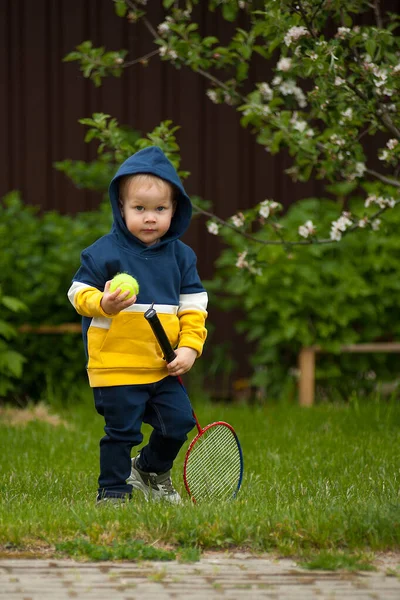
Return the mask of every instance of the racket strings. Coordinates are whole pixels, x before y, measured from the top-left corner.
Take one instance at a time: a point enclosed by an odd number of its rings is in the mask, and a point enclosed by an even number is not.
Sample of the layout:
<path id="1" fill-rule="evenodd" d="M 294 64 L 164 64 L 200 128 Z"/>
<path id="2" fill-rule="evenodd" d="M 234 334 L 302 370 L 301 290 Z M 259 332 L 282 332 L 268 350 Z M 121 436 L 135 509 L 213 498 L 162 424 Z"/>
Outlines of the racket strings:
<path id="1" fill-rule="evenodd" d="M 204 499 L 228 499 L 234 496 L 238 488 L 242 470 L 241 455 L 236 437 L 229 427 L 219 424 L 208 428 L 195 442 L 188 456 L 186 466 L 186 480 L 191 494 L 196 501 Z"/>

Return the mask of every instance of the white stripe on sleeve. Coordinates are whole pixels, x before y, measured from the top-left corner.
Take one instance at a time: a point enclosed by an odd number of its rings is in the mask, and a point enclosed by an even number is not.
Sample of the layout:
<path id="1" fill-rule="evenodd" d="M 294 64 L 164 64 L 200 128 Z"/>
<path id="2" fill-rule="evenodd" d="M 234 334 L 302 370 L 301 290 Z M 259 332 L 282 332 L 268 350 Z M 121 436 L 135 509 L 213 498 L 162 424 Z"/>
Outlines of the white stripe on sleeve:
<path id="1" fill-rule="evenodd" d="M 191 310 L 196 310 L 206 312 L 207 308 L 208 300 L 208 296 L 207 292 L 199 292 L 201 293 L 185 294 L 180 295 L 179 303 L 178 316 L 182 311 Z"/>
<path id="2" fill-rule="evenodd" d="M 76 293 L 84 289 L 93 289 L 93 286 L 91 286 L 87 284 L 75 281 L 76 282 L 73 282 L 67 294 L 70 301 L 72 305 L 76 308 L 75 303 L 75 297 Z"/>

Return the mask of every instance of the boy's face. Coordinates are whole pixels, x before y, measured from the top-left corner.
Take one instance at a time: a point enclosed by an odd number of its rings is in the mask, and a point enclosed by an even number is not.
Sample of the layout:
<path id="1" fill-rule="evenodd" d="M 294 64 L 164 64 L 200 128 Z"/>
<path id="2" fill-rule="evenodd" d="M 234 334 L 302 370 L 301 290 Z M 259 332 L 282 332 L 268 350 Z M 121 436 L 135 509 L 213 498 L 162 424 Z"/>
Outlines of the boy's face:
<path id="1" fill-rule="evenodd" d="M 148 246 L 155 244 L 169 229 L 174 211 L 172 195 L 172 189 L 167 185 L 158 185 L 152 181 L 138 182 L 133 178 L 126 183 L 121 201 L 121 212 L 129 231 L 136 237 Z"/>

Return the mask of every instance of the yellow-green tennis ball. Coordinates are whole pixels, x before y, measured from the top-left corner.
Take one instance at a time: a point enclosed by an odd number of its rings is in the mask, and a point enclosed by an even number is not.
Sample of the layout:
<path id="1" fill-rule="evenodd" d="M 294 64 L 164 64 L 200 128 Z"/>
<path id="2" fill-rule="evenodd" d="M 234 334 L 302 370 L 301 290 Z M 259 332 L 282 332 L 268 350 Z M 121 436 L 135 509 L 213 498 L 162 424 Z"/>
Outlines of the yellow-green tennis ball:
<path id="1" fill-rule="evenodd" d="M 110 284 L 110 292 L 114 292 L 118 288 L 123 292 L 129 291 L 130 292 L 126 299 L 128 299 L 135 295 L 139 294 L 139 285 L 136 279 L 130 275 L 126 273 L 118 273 L 112 280 Z"/>

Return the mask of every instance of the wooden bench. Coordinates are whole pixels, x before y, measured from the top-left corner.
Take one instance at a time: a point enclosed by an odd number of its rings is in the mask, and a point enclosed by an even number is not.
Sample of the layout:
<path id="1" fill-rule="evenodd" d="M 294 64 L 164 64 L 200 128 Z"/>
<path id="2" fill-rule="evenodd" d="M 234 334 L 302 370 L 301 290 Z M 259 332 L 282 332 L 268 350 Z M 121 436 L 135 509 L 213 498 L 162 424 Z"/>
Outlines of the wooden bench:
<path id="1" fill-rule="evenodd" d="M 298 364 L 300 373 L 299 378 L 299 404 L 302 406 L 313 406 L 315 397 L 315 358 L 317 353 L 330 352 L 323 349 L 319 346 L 304 347 L 300 352 Z M 342 345 L 339 352 L 354 353 L 373 353 L 377 352 L 400 353 L 400 343 L 394 342 L 389 342 L 385 343 L 370 343 Z"/>

